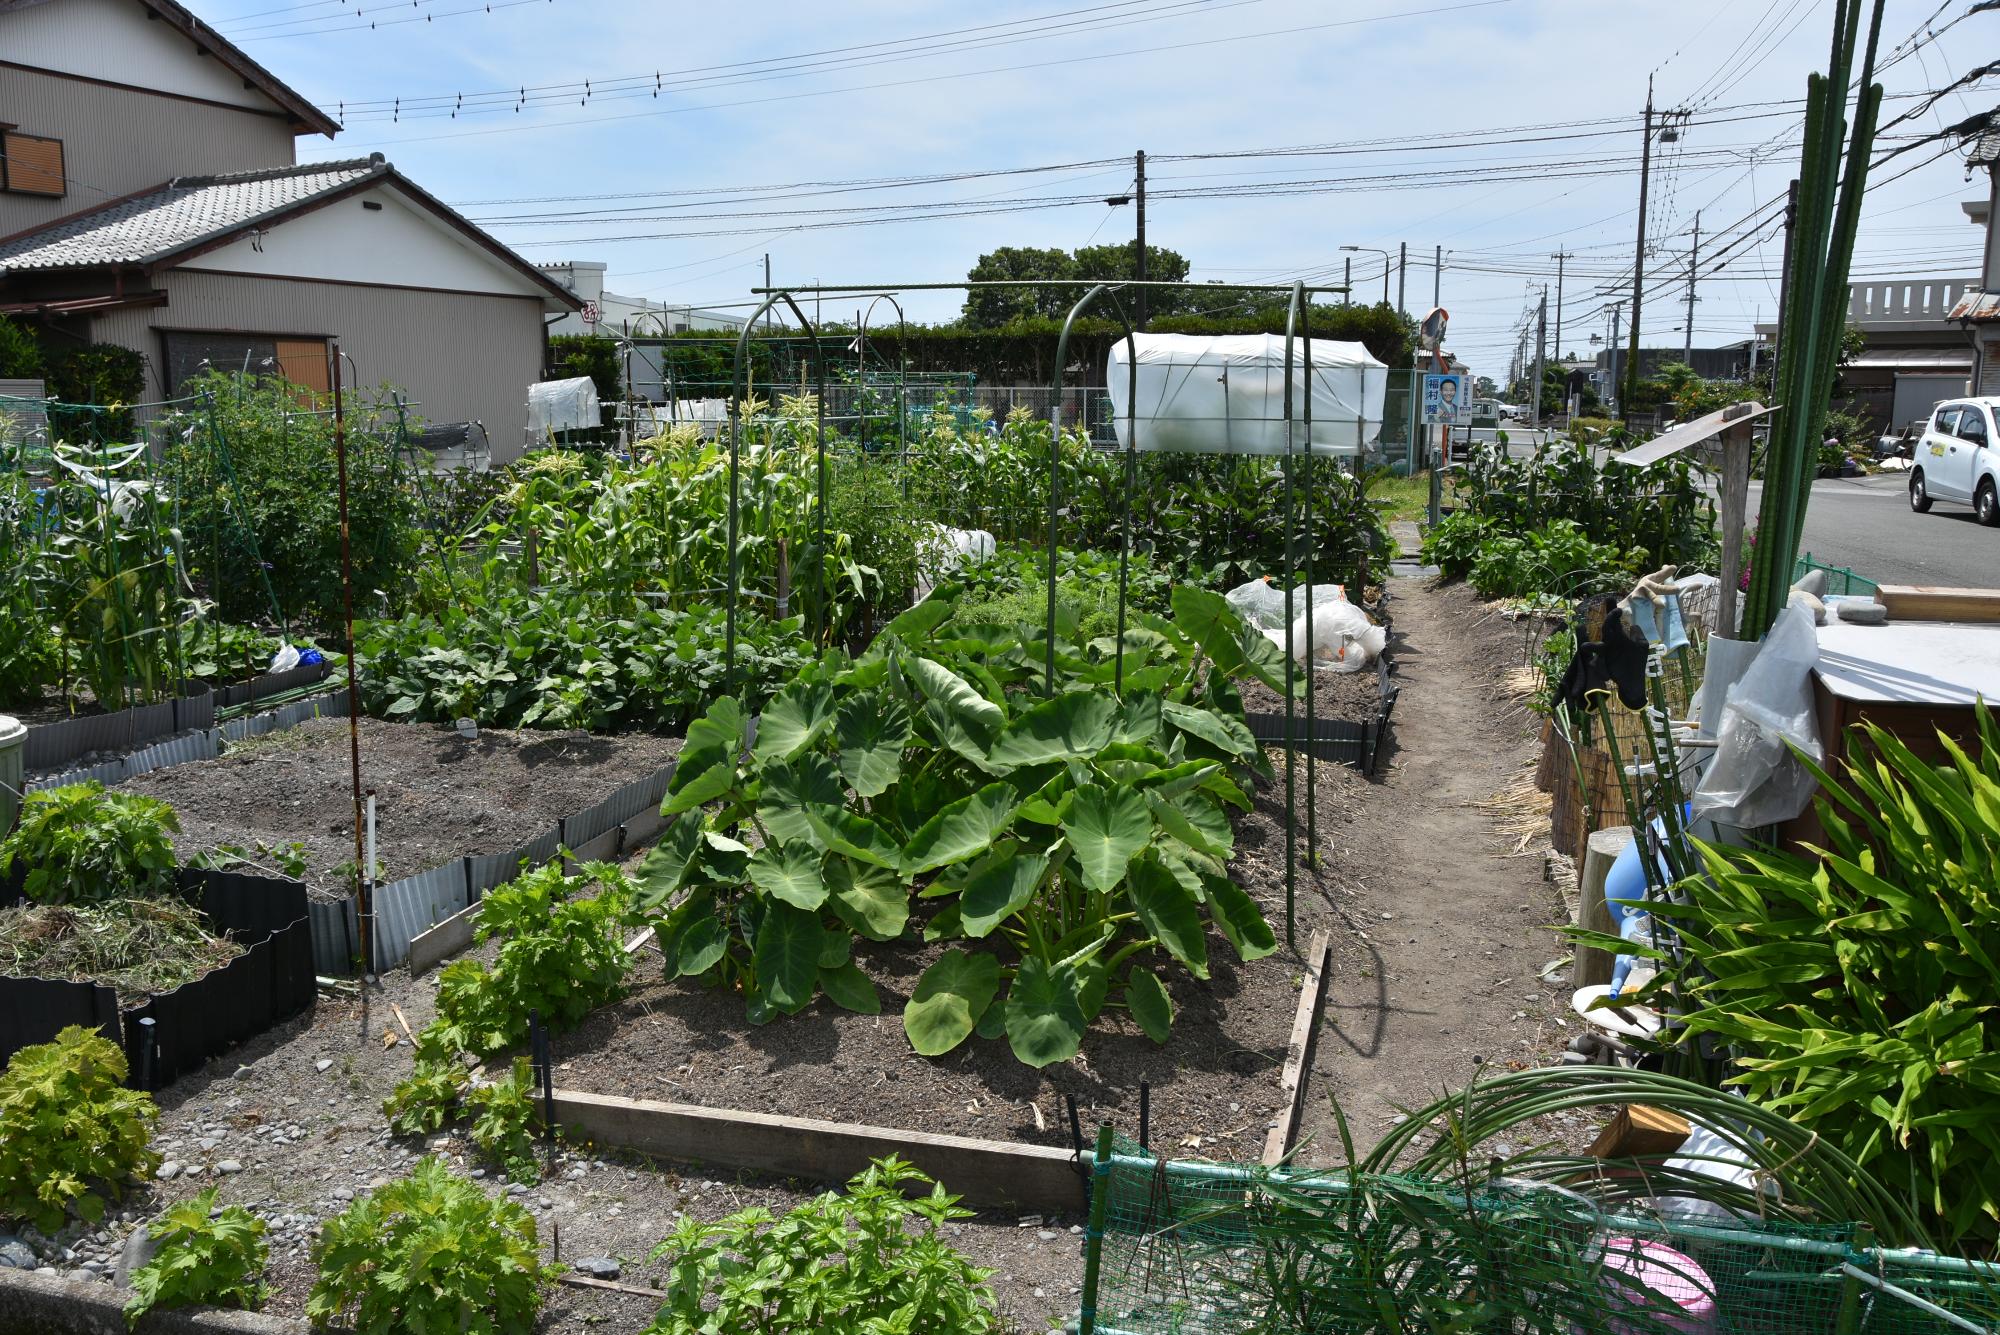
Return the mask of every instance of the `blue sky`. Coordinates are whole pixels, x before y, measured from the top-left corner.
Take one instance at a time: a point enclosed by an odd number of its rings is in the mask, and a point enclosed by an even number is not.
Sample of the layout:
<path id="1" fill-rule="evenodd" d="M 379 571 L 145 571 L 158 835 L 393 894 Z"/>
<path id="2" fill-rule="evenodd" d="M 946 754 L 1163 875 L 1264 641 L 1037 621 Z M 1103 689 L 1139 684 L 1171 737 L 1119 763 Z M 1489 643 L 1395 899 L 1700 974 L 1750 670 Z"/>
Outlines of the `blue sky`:
<path id="1" fill-rule="evenodd" d="M 1301 274 L 1339 280 L 1344 244 L 1410 252 L 1408 305 L 1428 309 L 1434 246 L 1447 249 L 1441 299 L 1453 315 L 1451 345 L 1482 371 L 1502 371 L 1520 318 L 1567 250 L 1563 345 L 1581 350 L 1606 324 L 1600 289 L 1629 274 L 1636 220 L 1638 117 L 1653 72 L 1658 106 L 1691 108 L 1686 133 L 1658 150 L 1649 273 L 1685 273 L 1695 211 L 1729 263 L 1700 282 L 1695 343 L 1732 342 L 1775 311 L 1780 240 L 1758 210 L 1796 172 L 1797 110 L 1807 72 L 1825 63 L 1832 0 L 1108 0 L 993 0 L 979 5 L 892 0 L 760 0 L 723 7 L 626 0 L 408 0 L 377 6 L 358 0 L 195 0 L 199 14 L 349 126 L 336 142 L 301 141 L 302 158 L 385 152 L 401 169 L 535 260 L 603 259 L 615 290 L 697 303 L 746 300 L 768 250 L 779 281 L 951 280 L 994 245 L 1074 246 L 1130 239 L 1133 211 L 1098 202 L 1130 186 L 1132 150 L 1151 154 L 1148 239 L 1187 254 L 1199 279 L 1274 281 Z M 1872 190 L 1856 277 L 1966 275 L 1976 266 L 1979 238 L 1959 204 L 1982 193 L 1952 154 Z M 1961 15 L 1971 0 L 1890 0 L 1883 32 L 1891 115 L 1912 105 L 1895 94 L 1938 87 L 2000 50 L 2000 12 L 1969 19 L 1934 39 L 1904 40 Z M 838 228 L 815 225 L 855 215 L 801 212 L 922 201 L 983 211 L 1070 195 L 1086 203 Z M 1680 342 L 1685 286 L 1648 287 L 1647 344 Z M 1929 130 L 1995 104 L 1992 80 L 1896 128 Z M 1048 166 L 1087 163 L 1060 171 L 881 187 L 879 179 Z M 1356 293 L 1380 297 L 1382 259 L 1353 254 Z M 953 315 L 957 296 L 919 293 L 908 304 L 913 319 Z M 1174 160 L 1282 146 L 1336 146 L 1338 153 Z M 877 181 L 861 193 L 824 185 L 752 194 L 746 187 Z M 1898 157 L 1878 181 L 1933 155 L 1934 146 Z M 628 209 L 610 220 L 575 216 L 580 209 Z M 1231 192 L 1194 199 L 1157 196 L 1188 189 Z M 1313 191 L 1244 197 L 1244 187 Z"/>

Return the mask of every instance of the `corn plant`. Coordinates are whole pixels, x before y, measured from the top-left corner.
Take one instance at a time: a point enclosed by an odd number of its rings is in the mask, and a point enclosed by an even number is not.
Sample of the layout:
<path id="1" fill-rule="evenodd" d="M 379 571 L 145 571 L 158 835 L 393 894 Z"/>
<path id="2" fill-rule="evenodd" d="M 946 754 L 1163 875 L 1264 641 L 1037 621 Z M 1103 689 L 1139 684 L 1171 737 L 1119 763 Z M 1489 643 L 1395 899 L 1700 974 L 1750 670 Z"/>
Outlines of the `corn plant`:
<path id="1" fill-rule="evenodd" d="M 662 813 L 678 818 L 635 877 L 641 904 L 663 909 L 657 929 L 669 976 L 703 977 L 742 991 L 753 1023 L 801 1010 L 821 992 L 847 1008 L 874 1014 L 881 998 L 851 957 L 852 937 L 956 942 L 921 977 L 902 1018 L 913 1048 L 929 1057 L 949 1052 L 974 1035 L 1006 1036 L 1017 1059 L 1037 1068 L 1075 1056 L 1089 1025 L 1108 1007 L 1123 1009 L 1157 1043 L 1168 1039 L 1175 1009 L 1162 969 L 1208 978 L 1210 923 L 1245 961 L 1270 953 L 1276 944 L 1258 904 L 1226 874 L 1235 843 L 1226 807 L 1250 807 L 1242 784 L 1267 768 L 1227 674 L 1250 671 L 1274 681 L 1269 642 L 1245 628 L 1218 596 L 1180 589 L 1175 617 L 1130 632 L 1123 699 L 1108 689 L 1109 663 L 1064 643 L 1065 688 L 1045 698 L 1005 686 L 1033 679 L 1035 661 L 1012 628 L 951 625 L 954 588 L 899 617 L 858 662 L 808 669 L 765 707 L 745 760 L 746 716 L 727 698 L 690 728 Z"/>

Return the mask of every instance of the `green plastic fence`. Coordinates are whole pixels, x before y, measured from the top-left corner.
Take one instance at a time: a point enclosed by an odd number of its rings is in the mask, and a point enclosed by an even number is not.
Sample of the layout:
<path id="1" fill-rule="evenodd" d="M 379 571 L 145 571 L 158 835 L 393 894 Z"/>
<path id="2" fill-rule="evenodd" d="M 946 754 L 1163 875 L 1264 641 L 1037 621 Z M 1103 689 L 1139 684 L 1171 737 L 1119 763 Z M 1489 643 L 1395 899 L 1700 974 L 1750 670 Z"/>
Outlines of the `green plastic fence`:
<path id="1" fill-rule="evenodd" d="M 2000 1317 L 2000 1269 L 1921 1253 L 1857 1248 L 1854 1227 L 1697 1216 L 1610 1214 L 1580 1194 L 1543 1184 L 1484 1181 L 1471 1196 L 1445 1182 L 1158 1160 L 1120 1140 L 1099 1185 L 1106 1193 L 1097 1281 L 1083 1295 L 1084 1328 L 1106 1335 L 1340 1335 L 1458 1332 L 1477 1335 L 1948 1335 L 1994 1328 Z M 1698 1316 L 1660 1294 L 1678 1282 L 1711 1310 Z M 1648 1289 L 1625 1278 L 1626 1262 L 1641 1254 L 1655 1266 Z"/>
<path id="2" fill-rule="evenodd" d="M 1830 565 L 1817 560 L 1807 551 L 1796 560 L 1790 581 L 1795 584 L 1813 570 L 1825 571 L 1827 580 L 1826 593 L 1834 595 L 1874 595 L 1879 587 L 1876 582 L 1859 575 L 1850 568 Z"/>

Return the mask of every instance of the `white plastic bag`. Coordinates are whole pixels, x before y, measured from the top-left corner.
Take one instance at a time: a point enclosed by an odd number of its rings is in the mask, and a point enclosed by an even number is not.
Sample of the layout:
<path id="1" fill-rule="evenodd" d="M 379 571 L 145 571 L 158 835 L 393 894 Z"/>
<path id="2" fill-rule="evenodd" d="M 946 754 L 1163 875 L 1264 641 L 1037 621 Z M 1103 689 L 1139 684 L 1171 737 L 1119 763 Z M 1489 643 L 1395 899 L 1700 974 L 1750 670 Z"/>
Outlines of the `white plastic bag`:
<path id="1" fill-rule="evenodd" d="M 1341 673 L 1357 672 L 1370 665 L 1386 646 L 1386 631 L 1344 598 L 1343 586 L 1328 584 L 1294 589 L 1291 604 L 1296 612 L 1291 629 L 1291 644 L 1299 662 Z M 1287 639 L 1282 620 L 1284 594 L 1276 594 L 1280 615 L 1277 626 L 1261 626 L 1261 630 L 1283 652 Z"/>
<path id="2" fill-rule="evenodd" d="M 1818 763 L 1825 759 L 1816 724 L 1809 678 L 1818 658 L 1817 636 L 1811 611 L 1794 604 L 1780 614 L 1749 667 L 1729 691 L 1723 707 L 1715 756 L 1692 798 L 1693 816 L 1748 829 L 1789 820 L 1805 810 L 1817 786 L 1811 772 L 1791 753 L 1788 743 Z"/>
<path id="3" fill-rule="evenodd" d="M 933 523 L 919 544 L 916 596 L 918 601 L 928 597 L 938 583 L 967 564 L 990 559 L 998 549 L 994 534 L 984 530 L 963 530 Z"/>
<path id="4" fill-rule="evenodd" d="M 300 665 L 301 657 L 299 650 L 290 644 L 286 644 L 274 653 L 267 670 L 271 675 L 292 670 Z"/>
<path id="5" fill-rule="evenodd" d="M 1281 628 L 1285 621 L 1285 594 L 1266 579 L 1257 579 L 1241 585 L 1225 594 L 1225 600 L 1249 625 L 1264 629 Z"/>

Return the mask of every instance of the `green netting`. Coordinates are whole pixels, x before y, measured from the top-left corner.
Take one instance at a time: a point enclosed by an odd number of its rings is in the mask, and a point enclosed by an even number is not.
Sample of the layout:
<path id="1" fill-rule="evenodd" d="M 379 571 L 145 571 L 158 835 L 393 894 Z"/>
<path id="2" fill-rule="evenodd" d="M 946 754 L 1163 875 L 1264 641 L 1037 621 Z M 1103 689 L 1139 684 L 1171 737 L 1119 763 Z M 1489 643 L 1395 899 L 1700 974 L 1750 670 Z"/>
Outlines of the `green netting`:
<path id="1" fill-rule="evenodd" d="M 1398 1176 L 1359 1176 L 1157 1159 L 1122 1141 L 1098 1184 L 1106 1193 L 1099 1280 L 1082 1307 L 1102 1335 L 1325 1335 L 1370 1332 L 1546 1332 L 1550 1335 L 1936 1335 L 1991 1328 L 2000 1317 L 2000 1270 L 1920 1253 L 1855 1250 L 1852 1227 L 1609 1212 L 1581 1194 L 1541 1183 L 1486 1181 L 1470 1196 L 1450 1184 Z M 1846 1263 L 1960 1317 L 1961 1325 L 1843 1271 Z M 1637 1257 L 1651 1265 L 1645 1286 L 1627 1277 Z M 1692 1311 L 1671 1296 L 1678 1285 Z"/>
<path id="2" fill-rule="evenodd" d="M 1846 567 L 1830 565 L 1815 559 L 1808 551 L 1796 560 L 1792 574 L 1792 583 L 1796 583 L 1813 570 L 1825 571 L 1826 577 L 1826 593 L 1830 595 L 1872 595 L 1878 591 L 1878 584 Z"/>

